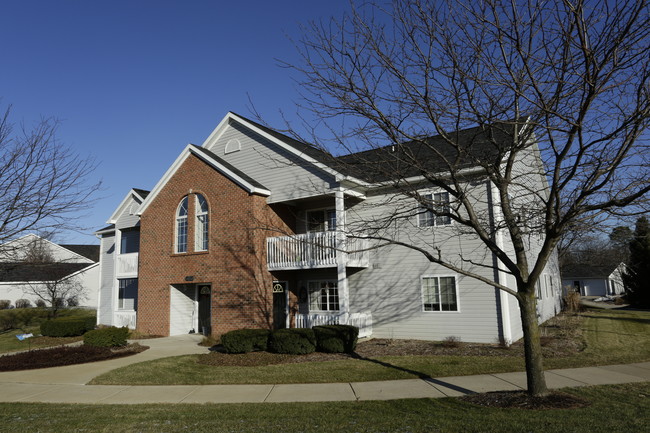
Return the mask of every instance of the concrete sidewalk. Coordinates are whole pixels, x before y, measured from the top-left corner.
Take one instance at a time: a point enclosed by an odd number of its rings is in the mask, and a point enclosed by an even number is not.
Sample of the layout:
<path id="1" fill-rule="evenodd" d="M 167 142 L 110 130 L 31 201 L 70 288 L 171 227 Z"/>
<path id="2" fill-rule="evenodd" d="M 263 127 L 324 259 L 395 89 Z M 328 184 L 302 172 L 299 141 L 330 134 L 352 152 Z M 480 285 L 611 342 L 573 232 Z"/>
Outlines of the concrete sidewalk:
<path id="1" fill-rule="evenodd" d="M 109 371 L 132 364 L 166 357 L 191 354 L 209 353 L 209 348 L 197 345 L 203 340 L 203 335 L 193 334 L 141 340 L 135 341 L 144 346 L 149 346 L 149 349 L 136 355 L 104 361 L 43 369 L 27 370 L 11 372 L 0 372 L 0 384 L 11 383 L 40 384 L 49 385 L 54 384 L 77 385 L 84 385 L 94 378 Z"/>
<path id="2" fill-rule="evenodd" d="M 152 349 L 128 358 L 74 366 L 16 372 L 0 373 L 0 402 L 36 402 L 59 403 L 110 404 L 176 403 L 196 404 L 201 403 L 261 403 L 382 400 L 409 398 L 430 398 L 453 397 L 476 393 L 526 389 L 526 377 L 524 372 L 388 381 L 316 384 L 244 385 L 111 386 L 83 385 L 96 376 L 119 367 L 137 362 L 169 356 L 192 353 L 206 353 L 207 349 L 196 345 L 201 337 L 189 335 L 143 341 Z M 547 385 L 553 389 L 582 386 L 626 383 L 650 381 L 650 362 L 636 364 L 552 370 L 546 371 Z"/>

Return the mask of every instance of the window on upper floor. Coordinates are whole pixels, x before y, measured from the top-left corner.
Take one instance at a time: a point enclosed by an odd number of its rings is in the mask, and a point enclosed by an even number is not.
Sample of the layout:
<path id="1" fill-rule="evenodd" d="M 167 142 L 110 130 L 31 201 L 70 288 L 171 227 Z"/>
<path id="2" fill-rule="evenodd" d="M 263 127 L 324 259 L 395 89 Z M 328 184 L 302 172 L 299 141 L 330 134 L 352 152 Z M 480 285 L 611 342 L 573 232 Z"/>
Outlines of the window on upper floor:
<path id="1" fill-rule="evenodd" d="M 325 209 L 323 210 L 319 210 L 311 211 L 307 212 L 307 232 L 317 232 L 332 231 L 336 230 L 336 211 L 333 209 Z"/>
<path id="2" fill-rule="evenodd" d="M 195 207 L 196 220 L 195 233 L 195 251 L 208 251 L 209 229 L 209 206 L 204 196 L 200 194 L 196 194 Z"/>
<path id="3" fill-rule="evenodd" d="M 445 192 L 441 192 L 437 193 L 422 194 L 423 203 L 420 206 L 418 212 L 418 227 L 426 227 L 446 225 L 451 224 L 451 217 L 442 214 L 450 212 L 450 202 L 449 193 Z"/>
<path id="4" fill-rule="evenodd" d="M 458 300 L 456 282 L 455 276 L 423 276 L 421 280 L 422 295 L 423 301 L 423 309 L 425 312 L 432 311 L 458 311 Z"/>
<path id="5" fill-rule="evenodd" d="M 139 230 L 135 229 L 129 230 L 122 230 L 120 234 L 120 254 L 124 254 L 135 253 L 139 251 L 139 246 L 140 234 Z"/>
<path id="6" fill-rule="evenodd" d="M 188 223 L 188 196 L 185 196 L 181 201 L 178 206 L 176 213 L 176 232 L 175 253 L 183 253 L 187 252 Z"/>
<path id="7" fill-rule="evenodd" d="M 337 285 L 336 281 L 309 281 L 309 293 L 310 311 L 339 311 L 339 297 Z"/>

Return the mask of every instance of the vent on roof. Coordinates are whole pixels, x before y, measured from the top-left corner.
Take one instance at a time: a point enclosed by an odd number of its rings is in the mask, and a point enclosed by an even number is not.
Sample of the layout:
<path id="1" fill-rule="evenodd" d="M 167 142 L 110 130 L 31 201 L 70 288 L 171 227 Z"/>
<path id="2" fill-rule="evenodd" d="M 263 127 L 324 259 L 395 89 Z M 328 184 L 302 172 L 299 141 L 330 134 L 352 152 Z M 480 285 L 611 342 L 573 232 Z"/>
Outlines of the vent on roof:
<path id="1" fill-rule="evenodd" d="M 227 143 L 225 147 L 224 154 L 226 154 L 234 152 L 241 150 L 241 144 L 239 140 L 237 139 L 230 139 Z"/>

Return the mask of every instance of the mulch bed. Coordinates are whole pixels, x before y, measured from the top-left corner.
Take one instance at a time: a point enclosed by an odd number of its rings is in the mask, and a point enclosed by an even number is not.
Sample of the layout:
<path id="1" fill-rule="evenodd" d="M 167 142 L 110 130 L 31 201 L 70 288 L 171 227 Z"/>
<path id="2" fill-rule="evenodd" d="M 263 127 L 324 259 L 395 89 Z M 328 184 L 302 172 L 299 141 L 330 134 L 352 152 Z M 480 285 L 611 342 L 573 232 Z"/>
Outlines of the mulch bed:
<path id="1" fill-rule="evenodd" d="M 0 371 L 13 371 L 35 369 L 78 364 L 119 358 L 136 354 L 148 349 L 148 347 L 134 343 L 121 348 L 104 348 L 81 345 L 82 346 L 62 346 L 51 348 L 34 350 L 11 355 L 0 356 Z"/>
<path id="2" fill-rule="evenodd" d="M 385 339 L 377 338 L 358 343 L 354 354 L 341 354 L 315 353 L 304 355 L 286 355 L 263 352 L 254 352 L 246 354 L 225 354 L 220 346 L 215 346 L 212 353 L 199 356 L 198 363 L 216 366 L 230 366 L 255 367 L 268 365 L 341 360 L 356 358 L 375 358 L 383 356 L 495 356 L 524 357 L 523 343 L 520 341 L 508 347 L 496 343 L 492 344 L 469 343 L 458 341 L 446 341 L 440 342 L 415 340 Z M 551 319 L 542 326 L 542 349 L 544 357 L 561 357 L 570 356 L 584 350 L 584 341 L 579 333 L 581 317 L 577 315 L 564 314 Z"/>
<path id="3" fill-rule="evenodd" d="M 572 409 L 586 407 L 591 404 L 586 400 L 566 393 L 554 391 L 544 396 L 537 397 L 529 395 L 523 391 L 508 391 L 504 392 L 492 392 L 481 394 L 475 394 L 461 397 L 461 399 L 470 403 L 482 406 L 496 408 L 513 408 L 538 410 L 561 409 Z"/>

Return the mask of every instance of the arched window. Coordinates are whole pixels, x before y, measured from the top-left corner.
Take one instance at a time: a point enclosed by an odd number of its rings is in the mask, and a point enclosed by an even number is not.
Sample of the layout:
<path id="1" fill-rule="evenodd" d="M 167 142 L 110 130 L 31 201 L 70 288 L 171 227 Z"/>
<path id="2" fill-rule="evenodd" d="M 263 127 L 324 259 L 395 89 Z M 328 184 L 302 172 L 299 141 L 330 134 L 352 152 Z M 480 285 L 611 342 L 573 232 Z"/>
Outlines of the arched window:
<path id="1" fill-rule="evenodd" d="M 188 198 L 189 197 L 185 196 L 180 203 L 177 209 L 176 216 L 176 244 L 175 253 L 183 253 L 187 252 L 188 219 Z"/>
<path id="2" fill-rule="evenodd" d="M 208 251 L 209 227 L 209 208 L 206 199 L 200 194 L 196 194 L 195 210 L 196 215 L 195 238 L 195 251 Z"/>

